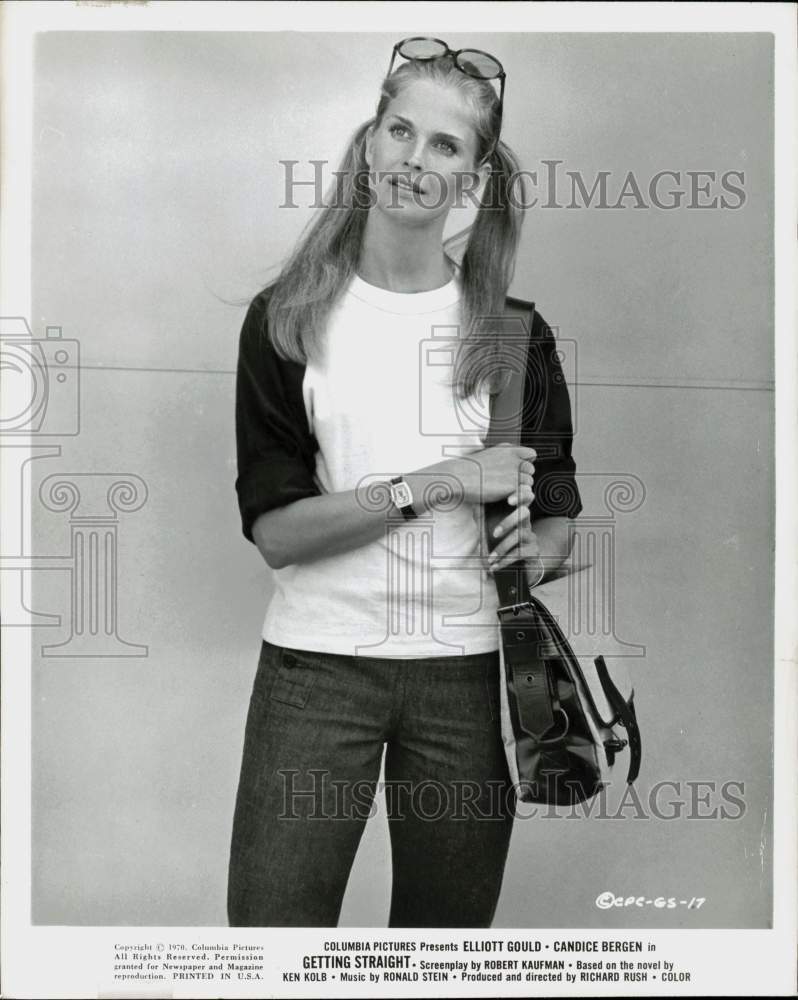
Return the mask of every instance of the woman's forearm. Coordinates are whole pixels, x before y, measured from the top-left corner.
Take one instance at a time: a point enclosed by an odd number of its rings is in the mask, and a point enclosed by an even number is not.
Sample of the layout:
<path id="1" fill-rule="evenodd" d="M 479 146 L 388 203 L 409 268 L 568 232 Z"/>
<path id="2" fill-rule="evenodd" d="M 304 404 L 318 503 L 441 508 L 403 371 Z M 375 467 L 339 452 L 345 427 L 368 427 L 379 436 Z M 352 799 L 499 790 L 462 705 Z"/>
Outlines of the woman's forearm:
<path id="1" fill-rule="evenodd" d="M 252 529 L 253 539 L 270 568 L 279 569 L 291 564 L 308 562 L 360 547 L 384 536 L 387 515 L 397 513 L 391 504 L 366 503 L 365 490 L 352 490 L 305 498 L 263 514 L 255 521 Z M 446 460 L 402 476 L 413 493 L 413 508 L 418 515 L 428 511 L 431 491 L 426 488 L 441 481 L 441 475 L 450 469 L 453 460 Z"/>
<path id="2" fill-rule="evenodd" d="M 538 541 L 540 560 L 531 560 L 528 568 L 530 583 L 536 582 L 540 576 L 540 569 L 541 561 L 547 576 L 561 565 L 569 557 L 572 541 L 570 527 L 572 520 L 566 517 L 553 516 L 536 519 L 531 525 Z"/>

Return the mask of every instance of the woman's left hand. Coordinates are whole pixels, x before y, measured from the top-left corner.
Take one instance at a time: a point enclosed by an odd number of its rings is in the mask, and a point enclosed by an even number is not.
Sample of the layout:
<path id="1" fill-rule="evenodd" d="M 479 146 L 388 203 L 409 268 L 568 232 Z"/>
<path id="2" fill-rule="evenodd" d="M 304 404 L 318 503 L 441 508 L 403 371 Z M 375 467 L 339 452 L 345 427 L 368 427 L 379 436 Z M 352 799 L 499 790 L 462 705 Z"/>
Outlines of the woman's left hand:
<path id="1" fill-rule="evenodd" d="M 538 539 L 531 526 L 530 508 L 523 502 L 504 518 L 494 530 L 494 536 L 501 539 L 490 554 L 488 561 L 488 572 L 492 573 L 520 561 L 530 562 L 534 565 L 539 564 L 540 558 Z"/>

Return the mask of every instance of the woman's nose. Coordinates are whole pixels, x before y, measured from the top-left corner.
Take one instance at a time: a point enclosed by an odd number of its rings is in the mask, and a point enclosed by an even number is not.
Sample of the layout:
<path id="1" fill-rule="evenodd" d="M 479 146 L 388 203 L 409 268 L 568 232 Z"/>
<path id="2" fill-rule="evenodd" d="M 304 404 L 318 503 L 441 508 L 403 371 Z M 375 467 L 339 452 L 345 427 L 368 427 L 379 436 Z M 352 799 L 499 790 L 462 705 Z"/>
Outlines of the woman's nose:
<path id="1" fill-rule="evenodd" d="M 414 144 L 412 148 L 408 150 L 405 160 L 406 165 L 412 170 L 419 170 L 423 169 L 423 146 L 420 140 Z"/>

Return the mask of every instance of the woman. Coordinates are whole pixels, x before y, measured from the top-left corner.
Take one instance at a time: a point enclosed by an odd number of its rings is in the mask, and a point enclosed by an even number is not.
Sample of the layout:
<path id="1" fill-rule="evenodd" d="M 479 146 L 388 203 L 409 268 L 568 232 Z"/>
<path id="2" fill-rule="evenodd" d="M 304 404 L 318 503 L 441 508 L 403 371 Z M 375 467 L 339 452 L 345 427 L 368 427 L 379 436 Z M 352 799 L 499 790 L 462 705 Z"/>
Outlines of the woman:
<path id="1" fill-rule="evenodd" d="M 505 309 L 521 226 L 521 210 L 511 188 L 519 165 L 499 138 L 505 73 L 494 57 L 471 50 L 454 53 L 440 40 L 410 39 L 396 45 L 374 118 L 357 129 L 336 179 L 336 190 L 280 274 L 250 305 L 240 338 L 236 407 L 239 501 L 243 531 L 274 571 L 275 590 L 263 626 L 261 653 L 250 705 L 233 828 L 228 899 L 230 925 L 335 926 L 363 827 L 372 810 L 383 751 L 393 868 L 390 926 L 490 926 L 497 904 L 513 820 L 514 800 L 499 730 L 497 595 L 490 575 L 523 559 L 532 586 L 568 555 L 568 521 L 581 507 L 573 478 L 570 405 L 555 351 L 547 351 L 544 388 L 534 424 L 525 422 L 521 446 L 484 447 L 489 413 L 489 372 L 497 350 L 496 319 Z M 442 247 L 445 219 L 457 198 L 481 189 L 480 206 L 459 268 Z M 501 524 L 493 563 L 486 561 L 481 504 L 507 498 L 514 508 Z M 558 480 L 547 507 L 532 482 L 542 474 Z M 536 315 L 531 342 L 554 343 L 551 333 Z"/>

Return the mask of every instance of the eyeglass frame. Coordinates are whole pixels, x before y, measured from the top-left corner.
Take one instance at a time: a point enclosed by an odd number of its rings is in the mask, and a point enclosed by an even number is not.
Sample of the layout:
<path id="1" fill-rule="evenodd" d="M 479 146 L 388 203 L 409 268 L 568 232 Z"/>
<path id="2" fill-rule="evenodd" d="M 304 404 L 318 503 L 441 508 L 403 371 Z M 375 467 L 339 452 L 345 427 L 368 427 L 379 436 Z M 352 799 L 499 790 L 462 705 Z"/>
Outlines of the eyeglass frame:
<path id="1" fill-rule="evenodd" d="M 490 53 L 474 48 L 465 48 L 458 50 L 452 50 L 444 40 L 426 36 L 413 36 L 399 41 L 394 45 L 387 75 L 390 77 L 397 54 L 410 62 L 430 62 L 436 59 L 452 56 L 454 66 L 460 71 L 471 78 L 487 81 L 499 79 L 500 83 L 497 141 L 500 133 L 503 120 L 503 100 L 506 76 L 504 68 L 500 61 Z M 488 77 L 473 74 L 462 68 L 457 61 L 460 54 L 471 52 L 485 56 L 494 61 L 499 67 L 499 72 L 496 76 Z M 406 56 L 399 52 L 400 47 L 407 43 L 416 41 L 434 42 L 443 46 L 446 50 L 439 55 L 414 57 Z M 495 148 L 495 142 L 490 152 Z"/>

